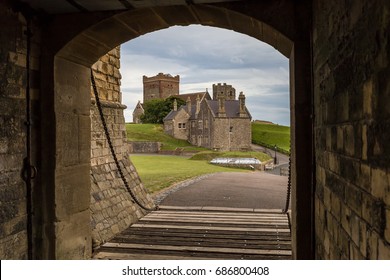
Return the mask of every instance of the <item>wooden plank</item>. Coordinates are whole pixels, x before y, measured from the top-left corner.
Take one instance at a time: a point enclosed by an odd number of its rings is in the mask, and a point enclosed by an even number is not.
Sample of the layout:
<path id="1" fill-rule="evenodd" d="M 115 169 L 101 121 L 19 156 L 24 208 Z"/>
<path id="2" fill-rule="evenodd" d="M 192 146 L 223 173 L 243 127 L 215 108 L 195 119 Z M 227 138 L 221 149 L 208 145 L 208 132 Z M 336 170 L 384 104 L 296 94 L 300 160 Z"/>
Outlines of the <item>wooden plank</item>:
<path id="1" fill-rule="evenodd" d="M 279 213 L 272 214 L 272 213 L 263 214 L 259 213 L 246 213 L 224 212 L 209 212 L 201 211 L 203 212 L 187 211 L 155 211 L 150 213 L 150 215 L 157 215 L 161 214 L 168 215 L 166 214 L 177 215 L 186 215 L 201 216 L 210 217 L 208 216 L 231 217 L 239 217 L 244 218 L 242 217 L 249 218 L 263 217 L 282 218 L 287 219 L 287 217 L 285 214 Z"/>
<path id="2" fill-rule="evenodd" d="M 248 249 L 227 248 L 209 247 L 204 247 L 182 246 L 177 246 L 155 245 L 132 244 L 120 243 L 116 243 L 108 242 L 101 247 L 108 248 L 106 247 L 129 249 L 137 249 L 148 250 L 148 249 L 164 251 L 164 250 L 179 251 L 191 251 L 202 252 L 215 253 L 213 252 L 222 253 L 230 253 L 249 254 L 274 255 L 278 255 L 291 256 L 291 250 L 280 250 Z"/>
<path id="3" fill-rule="evenodd" d="M 134 228 L 136 227 L 141 228 L 148 228 L 163 227 L 167 229 L 172 228 L 181 228 L 193 230 L 201 229 L 208 230 L 217 230 L 232 231 L 239 232 L 237 231 L 250 232 L 269 232 L 276 233 L 280 232 L 289 233 L 290 231 L 289 229 L 277 228 L 250 228 L 228 227 L 222 227 L 200 226 L 172 225 L 152 224 L 154 225 L 146 224 L 142 224 L 138 223 L 131 226 Z"/>
<path id="4" fill-rule="evenodd" d="M 169 239 L 165 236 L 152 236 L 130 235 L 117 235 L 111 242 L 128 242 L 126 243 L 134 242 L 141 242 L 145 243 L 162 242 L 192 243 L 193 242 L 198 243 L 223 244 L 225 247 L 227 243 L 229 246 L 256 245 L 290 245 L 292 241 L 288 240 L 270 239 L 257 240 L 246 240 L 244 235 L 241 239 L 231 239 L 225 238 L 223 239 L 210 237 L 204 238 L 195 237 L 191 236 L 187 237 L 181 237 L 171 236 Z"/>
<path id="5" fill-rule="evenodd" d="M 247 208 L 239 208 L 223 207 L 201 206 L 174 206 L 160 205 L 158 210 L 166 210 L 187 211 L 208 211 L 229 212 L 234 212 L 253 213 L 253 212 L 260 213 L 281 213 L 283 209 L 269 209 Z"/>
<path id="6" fill-rule="evenodd" d="M 247 222 L 256 221 L 267 221 L 284 222 L 288 222 L 288 219 L 284 217 L 249 217 L 251 218 L 237 216 L 239 217 L 218 216 L 214 216 L 194 215 L 176 215 L 168 214 L 170 215 L 162 214 L 153 214 L 145 216 L 140 220 L 142 220 L 146 218 L 151 218 L 172 219 L 178 218 L 199 219 L 209 219 L 220 220 L 241 221 L 249 221 Z"/>
<path id="7" fill-rule="evenodd" d="M 129 253 L 109 252 L 100 252 L 93 256 L 93 259 L 104 260 L 195 260 L 210 259 L 210 260 L 214 259 L 218 259 L 211 256 L 205 257 L 184 256 L 178 255 L 170 255 L 148 254 L 133 254 Z"/>
<path id="8" fill-rule="evenodd" d="M 140 255 L 145 254 L 158 255 L 163 256 L 167 259 L 174 255 L 174 259 L 179 259 L 188 257 L 202 259 L 207 259 L 211 258 L 220 259 L 230 259 L 235 260 L 239 259 L 252 260 L 286 260 L 291 259 L 291 255 L 287 256 L 281 255 L 265 255 L 247 254 L 225 253 L 218 253 L 214 252 L 210 253 L 206 252 L 184 251 L 173 251 L 165 250 L 167 251 L 153 250 L 135 249 L 111 248 L 105 248 L 104 251 L 102 249 L 101 252 L 124 253 L 138 254 Z"/>
<path id="9" fill-rule="evenodd" d="M 227 247 L 226 242 L 221 242 L 214 240 L 185 240 L 169 239 L 149 240 L 135 239 L 124 237 L 122 238 L 118 237 L 110 241 L 113 243 L 139 244 L 150 245 L 160 245 L 183 246 L 199 246 L 203 247 L 234 248 L 257 249 L 270 249 L 291 250 L 291 242 L 284 243 L 275 241 L 273 242 L 259 242 L 255 243 L 237 242 L 231 242 Z"/>
<path id="10" fill-rule="evenodd" d="M 217 236 L 233 236 L 239 238 L 244 235 L 246 239 L 253 238 L 276 238 L 274 237 L 281 238 L 291 238 L 290 233 L 288 232 L 278 232 L 276 235 L 275 232 L 235 232 L 228 230 L 225 231 L 220 229 L 218 230 L 203 229 L 199 229 L 195 231 L 193 229 L 179 228 L 173 228 L 151 227 L 146 229 L 133 226 L 122 232 L 125 234 L 132 233 L 147 234 L 145 233 L 151 234 L 156 233 L 154 234 L 169 235 L 180 234 L 189 235 L 194 234 L 206 236 L 210 235 Z"/>
<path id="11" fill-rule="evenodd" d="M 165 222 L 167 221 L 181 223 L 179 222 L 188 223 L 204 223 L 223 224 L 227 224 L 248 225 L 275 225 L 288 226 L 288 222 L 274 221 L 270 220 L 256 221 L 246 221 L 223 219 L 215 219 L 193 218 L 172 218 L 168 220 L 166 218 L 152 217 L 148 216 L 139 221 L 145 222 L 146 221 L 152 221 Z"/>
<path id="12" fill-rule="evenodd" d="M 225 242 L 240 242 L 241 240 L 252 241 L 268 241 L 291 242 L 291 236 L 275 235 L 262 235 L 254 234 L 256 235 L 244 234 L 228 234 L 200 233 L 192 231 L 186 233 L 171 231 L 167 231 L 163 232 L 159 231 L 152 231 L 148 230 L 146 231 L 136 231 L 122 232 L 123 236 L 138 236 L 141 238 L 154 238 L 159 237 L 169 239 L 182 238 L 180 237 L 187 238 L 210 239 L 212 238 L 221 240 L 225 240 Z"/>

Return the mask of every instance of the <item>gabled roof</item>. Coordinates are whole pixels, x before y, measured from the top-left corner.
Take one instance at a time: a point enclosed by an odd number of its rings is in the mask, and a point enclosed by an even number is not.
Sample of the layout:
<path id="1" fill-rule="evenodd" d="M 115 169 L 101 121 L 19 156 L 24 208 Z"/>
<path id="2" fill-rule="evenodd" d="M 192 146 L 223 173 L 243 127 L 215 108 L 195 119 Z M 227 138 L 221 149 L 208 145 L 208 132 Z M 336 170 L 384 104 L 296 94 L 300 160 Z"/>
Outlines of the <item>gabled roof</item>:
<path id="1" fill-rule="evenodd" d="M 177 114 L 179 112 L 177 111 L 171 110 L 168 114 L 163 120 L 164 121 L 173 120 Z M 180 107 L 179 111 L 181 109 Z"/>
<path id="2" fill-rule="evenodd" d="M 189 97 L 190 97 L 191 103 L 196 105 L 196 100 L 199 95 L 200 101 L 201 102 L 204 100 L 202 99 L 211 100 L 211 97 L 207 91 L 205 92 L 199 92 L 184 94 L 182 94 L 175 96 L 186 102 L 188 98 Z"/>
<path id="3" fill-rule="evenodd" d="M 225 107 L 226 117 L 231 118 L 235 118 L 239 117 L 239 100 L 225 100 Z M 218 114 L 218 101 L 216 100 L 206 100 L 207 103 L 210 109 L 214 116 L 217 116 Z M 245 107 L 246 108 L 246 112 L 249 118 L 251 118 L 251 116 L 247 108 Z"/>
<path id="4" fill-rule="evenodd" d="M 164 121 L 173 120 L 180 111 L 183 110 L 188 114 L 187 105 L 182 105 L 177 111 L 171 110 L 167 116 L 162 120 Z M 196 106 L 194 105 L 192 105 L 192 113 L 193 117 L 195 115 L 194 110 L 195 112 Z M 189 117 L 192 118 L 192 116 Z"/>

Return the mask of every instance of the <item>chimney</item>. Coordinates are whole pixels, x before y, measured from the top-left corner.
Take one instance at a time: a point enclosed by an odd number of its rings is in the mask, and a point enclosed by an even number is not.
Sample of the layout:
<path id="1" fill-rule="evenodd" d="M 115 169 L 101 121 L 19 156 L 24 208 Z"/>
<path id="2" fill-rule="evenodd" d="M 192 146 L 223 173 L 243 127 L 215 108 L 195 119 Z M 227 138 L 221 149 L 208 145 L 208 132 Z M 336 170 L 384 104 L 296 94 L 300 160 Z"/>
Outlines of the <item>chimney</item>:
<path id="1" fill-rule="evenodd" d="M 199 95 L 197 95 L 196 102 L 196 113 L 197 115 L 200 111 L 200 99 Z"/>
<path id="2" fill-rule="evenodd" d="M 178 100 L 174 99 L 173 106 L 173 111 L 177 111 L 177 101 Z"/>
<path id="3" fill-rule="evenodd" d="M 245 117 L 247 116 L 246 112 L 245 103 L 245 99 L 246 99 L 244 94 L 242 93 L 244 92 L 240 92 L 239 97 L 239 116 L 241 117 Z"/>
<path id="4" fill-rule="evenodd" d="M 221 94 L 218 94 L 218 117 L 226 117 L 225 104 L 225 97 L 223 93 L 219 93 Z"/>
<path id="5" fill-rule="evenodd" d="M 189 95 L 186 101 L 187 109 L 189 115 L 191 116 L 191 106 L 192 108 L 191 99 Z"/>

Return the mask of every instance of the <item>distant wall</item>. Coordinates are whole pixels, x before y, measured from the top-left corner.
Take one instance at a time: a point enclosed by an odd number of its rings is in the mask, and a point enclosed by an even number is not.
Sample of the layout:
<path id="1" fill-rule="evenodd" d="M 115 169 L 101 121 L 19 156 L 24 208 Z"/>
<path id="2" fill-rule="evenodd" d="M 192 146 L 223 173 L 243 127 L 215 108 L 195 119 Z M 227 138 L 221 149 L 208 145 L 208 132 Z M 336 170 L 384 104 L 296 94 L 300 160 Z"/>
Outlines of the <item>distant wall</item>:
<path id="1" fill-rule="evenodd" d="M 139 141 L 135 142 L 128 142 L 128 146 L 130 154 L 131 153 L 159 153 L 161 149 L 161 143 L 159 142 L 146 142 Z"/>

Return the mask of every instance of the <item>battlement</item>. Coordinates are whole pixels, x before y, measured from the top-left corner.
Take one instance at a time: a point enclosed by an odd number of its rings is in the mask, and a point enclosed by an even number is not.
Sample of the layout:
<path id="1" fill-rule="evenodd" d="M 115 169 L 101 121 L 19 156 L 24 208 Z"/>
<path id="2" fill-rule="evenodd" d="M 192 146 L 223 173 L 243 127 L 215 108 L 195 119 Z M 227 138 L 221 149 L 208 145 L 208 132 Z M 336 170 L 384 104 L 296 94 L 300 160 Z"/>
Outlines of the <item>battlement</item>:
<path id="1" fill-rule="evenodd" d="M 218 96 L 220 96 L 224 97 L 225 100 L 235 100 L 236 98 L 236 90 L 232 86 L 225 83 L 222 84 L 220 83 L 216 84 L 213 84 L 213 100 L 217 100 L 218 98 Z"/>
<path id="2" fill-rule="evenodd" d="M 180 75 L 173 76 L 170 74 L 165 74 L 161 72 L 156 75 L 157 76 L 147 77 L 145 74 L 143 77 L 143 82 L 151 82 L 164 80 L 165 81 L 170 81 L 179 83 L 180 81 Z"/>

